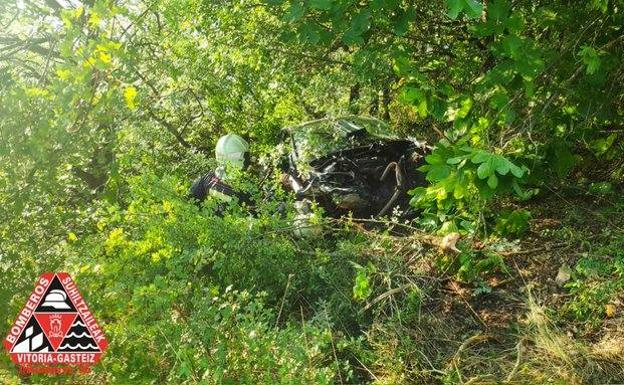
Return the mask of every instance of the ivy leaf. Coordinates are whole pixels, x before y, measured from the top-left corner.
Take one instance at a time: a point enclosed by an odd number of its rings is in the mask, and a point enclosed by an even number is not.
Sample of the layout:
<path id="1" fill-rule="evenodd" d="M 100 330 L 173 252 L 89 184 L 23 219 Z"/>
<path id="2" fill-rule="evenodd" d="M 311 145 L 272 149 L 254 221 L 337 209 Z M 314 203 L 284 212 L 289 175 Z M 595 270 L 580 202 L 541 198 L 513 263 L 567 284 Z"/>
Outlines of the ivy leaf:
<path id="1" fill-rule="evenodd" d="M 466 13 L 468 17 L 475 18 L 480 16 L 483 10 L 483 5 L 479 2 L 475 0 L 447 0 L 447 5 L 449 8 L 448 12 L 448 16 L 453 19 L 456 19 L 463 10 Z"/>

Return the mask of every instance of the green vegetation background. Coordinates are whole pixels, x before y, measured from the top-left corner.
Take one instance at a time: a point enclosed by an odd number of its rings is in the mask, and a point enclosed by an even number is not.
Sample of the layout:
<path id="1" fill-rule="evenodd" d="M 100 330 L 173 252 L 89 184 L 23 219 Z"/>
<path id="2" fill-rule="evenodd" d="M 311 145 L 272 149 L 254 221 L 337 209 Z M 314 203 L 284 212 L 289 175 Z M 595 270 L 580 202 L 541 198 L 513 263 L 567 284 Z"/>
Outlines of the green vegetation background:
<path id="1" fill-rule="evenodd" d="M 159 0 L 120 2 L 101 0 L 73 2 L 27 0 L 0 4 L 0 330 L 8 330 L 41 271 L 67 271 L 73 276 L 111 342 L 102 362 L 90 376 L 20 378 L 5 353 L 0 359 L 1 383 L 221 384 L 411 384 L 510 383 L 595 384 L 624 382 L 621 306 L 624 268 L 622 186 L 624 171 L 624 3 L 620 0 L 561 1 L 453 0 L 327 0 L 265 1 Z M 322 221 L 324 236 L 312 238 L 296 237 L 291 197 L 278 191 L 262 203 L 256 220 L 234 208 L 223 217 L 215 217 L 209 204 L 200 208 L 184 198 L 191 179 L 215 166 L 209 158 L 217 137 L 231 131 L 247 136 L 262 166 L 271 169 L 280 150 L 280 127 L 308 120 L 349 114 L 372 116 L 387 121 L 396 133 L 428 140 L 435 148 L 423 169 L 431 186 L 414 190 L 412 204 L 421 210 L 420 219 L 404 226 L 392 221 L 372 229 L 350 221 Z M 437 246 L 442 235 L 460 233 L 459 255 Z M 274 214 L 278 201 L 289 201 L 286 219 Z M 258 180 L 249 174 L 244 184 L 251 190 Z M 277 187 L 279 174 L 264 183 Z"/>

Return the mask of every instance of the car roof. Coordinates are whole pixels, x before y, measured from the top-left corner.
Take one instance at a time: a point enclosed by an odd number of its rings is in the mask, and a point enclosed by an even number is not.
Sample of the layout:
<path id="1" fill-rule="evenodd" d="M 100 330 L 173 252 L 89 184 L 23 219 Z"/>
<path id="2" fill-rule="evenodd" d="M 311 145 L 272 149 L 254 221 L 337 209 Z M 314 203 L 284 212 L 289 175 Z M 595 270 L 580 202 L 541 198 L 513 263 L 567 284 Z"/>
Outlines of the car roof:
<path id="1" fill-rule="evenodd" d="M 398 140 L 399 138 L 390 132 L 387 124 L 378 119 L 360 116 L 346 116 L 337 118 L 330 117 L 306 122 L 296 125 L 285 127 L 284 131 L 289 135 L 296 162 L 306 163 L 334 152 L 382 140 Z"/>
<path id="2" fill-rule="evenodd" d="M 334 130 L 342 133 L 346 135 L 361 130 L 365 130 L 369 135 L 380 138 L 387 139 L 398 139 L 398 137 L 390 132 L 386 123 L 376 118 L 356 115 L 351 115 L 334 118 L 328 117 L 305 122 L 295 125 L 284 127 L 283 130 L 291 134 L 296 133 L 303 132 L 324 126 L 328 130 Z"/>

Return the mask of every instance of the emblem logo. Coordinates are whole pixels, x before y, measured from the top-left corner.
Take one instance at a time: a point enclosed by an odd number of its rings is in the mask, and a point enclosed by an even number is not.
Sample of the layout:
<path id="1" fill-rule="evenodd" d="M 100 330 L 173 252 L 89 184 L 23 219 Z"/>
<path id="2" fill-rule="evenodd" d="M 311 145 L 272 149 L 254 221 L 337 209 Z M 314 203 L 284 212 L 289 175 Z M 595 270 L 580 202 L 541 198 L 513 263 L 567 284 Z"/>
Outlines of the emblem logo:
<path id="1" fill-rule="evenodd" d="M 21 371 L 27 373 L 47 373 L 51 374 L 72 373 L 75 369 L 86 373 L 98 361 L 108 344 L 102 330 L 93 316 L 69 274 L 61 272 L 57 273 L 45 273 L 40 276 L 36 286 L 10 330 L 4 341 L 4 345 L 9 352 L 12 361 L 19 365 Z"/>

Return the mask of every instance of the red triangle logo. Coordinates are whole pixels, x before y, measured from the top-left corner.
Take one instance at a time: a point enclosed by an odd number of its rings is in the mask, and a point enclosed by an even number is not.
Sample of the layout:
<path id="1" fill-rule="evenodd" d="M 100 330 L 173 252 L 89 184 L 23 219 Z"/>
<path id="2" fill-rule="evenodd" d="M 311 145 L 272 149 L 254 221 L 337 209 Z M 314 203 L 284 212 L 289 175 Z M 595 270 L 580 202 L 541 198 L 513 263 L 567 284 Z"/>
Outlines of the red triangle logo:
<path id="1" fill-rule="evenodd" d="M 98 361 L 108 344 L 102 330 L 88 308 L 75 283 L 67 273 L 45 273 L 40 276 L 34 289 L 3 342 L 13 361 L 24 368 L 31 364 L 32 353 L 36 353 L 39 361 L 43 353 L 45 363 L 52 366 L 67 365 L 90 366 Z"/>
<path id="2" fill-rule="evenodd" d="M 66 335 L 77 315 L 76 313 L 35 313 L 34 315 L 42 328 L 53 348 L 55 352 Z"/>

